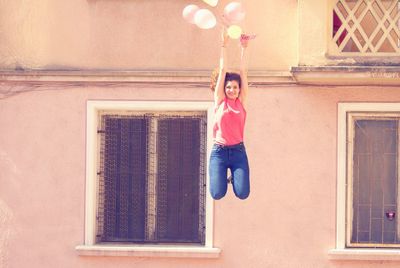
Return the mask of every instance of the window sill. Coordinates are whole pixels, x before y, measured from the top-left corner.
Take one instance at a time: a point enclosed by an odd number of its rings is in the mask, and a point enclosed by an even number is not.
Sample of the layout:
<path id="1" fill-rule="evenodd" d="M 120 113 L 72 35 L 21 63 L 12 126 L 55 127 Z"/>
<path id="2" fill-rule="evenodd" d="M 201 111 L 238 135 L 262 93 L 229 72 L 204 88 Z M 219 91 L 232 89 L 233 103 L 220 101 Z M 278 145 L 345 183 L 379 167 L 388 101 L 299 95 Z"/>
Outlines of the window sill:
<path id="1" fill-rule="evenodd" d="M 300 66 L 296 67 L 292 67 L 291 70 L 293 76 L 298 84 L 323 85 L 351 85 L 358 86 L 369 85 L 392 86 L 396 86 L 400 85 L 400 68 L 397 66 Z"/>
<path id="2" fill-rule="evenodd" d="M 400 249 L 331 249 L 329 253 L 330 258 L 336 260 L 400 260 Z"/>
<path id="3" fill-rule="evenodd" d="M 164 257 L 187 258 L 219 258 L 222 249 L 217 248 L 212 248 L 196 246 L 141 246 L 111 245 L 80 245 L 75 248 L 80 256 L 122 256 L 145 257 Z"/>

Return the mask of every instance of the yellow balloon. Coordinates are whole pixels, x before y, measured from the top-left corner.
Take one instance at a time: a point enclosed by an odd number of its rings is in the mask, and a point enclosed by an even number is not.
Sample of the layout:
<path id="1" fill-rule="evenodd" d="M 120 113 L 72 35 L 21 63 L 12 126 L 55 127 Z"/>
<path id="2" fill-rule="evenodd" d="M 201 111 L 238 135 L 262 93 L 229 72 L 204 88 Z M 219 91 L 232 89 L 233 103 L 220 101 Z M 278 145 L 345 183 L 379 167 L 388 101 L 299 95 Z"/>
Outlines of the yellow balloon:
<path id="1" fill-rule="evenodd" d="M 231 25 L 227 30 L 228 36 L 233 39 L 237 39 L 241 36 L 242 32 L 242 30 L 239 26 L 235 25 Z"/>

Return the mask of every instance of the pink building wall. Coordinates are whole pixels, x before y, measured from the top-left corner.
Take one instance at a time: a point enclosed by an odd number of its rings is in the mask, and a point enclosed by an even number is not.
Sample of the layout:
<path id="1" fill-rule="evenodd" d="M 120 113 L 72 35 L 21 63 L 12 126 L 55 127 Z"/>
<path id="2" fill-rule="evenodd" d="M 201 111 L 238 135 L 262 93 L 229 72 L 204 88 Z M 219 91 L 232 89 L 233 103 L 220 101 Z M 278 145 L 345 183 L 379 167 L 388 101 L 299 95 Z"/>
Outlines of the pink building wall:
<path id="1" fill-rule="evenodd" d="M 224 7 L 230 0 L 220 0 L 217 7 L 212 8 L 200 0 L 155 1 L 95 0 L 79 0 L 61 1 L 43 0 L 39 2 L 28 0 L 17 0 L 10 2 L 0 2 L 1 17 L 0 30 L 1 41 L 0 46 L 0 66 L 7 69 L 22 68 L 69 69 L 100 69 L 147 70 L 151 69 L 162 70 L 193 70 L 214 68 L 218 62 L 219 45 L 221 25 L 209 30 L 203 30 L 194 25 L 187 23 L 182 17 L 182 11 L 186 5 L 195 4 L 202 8 L 210 8 L 220 22 Z M 283 70 L 297 64 L 297 0 L 268 0 L 258 1 L 242 0 L 246 7 L 246 19 L 240 23 L 244 31 L 258 34 L 257 40 L 254 44 L 254 54 L 250 55 L 252 68 L 260 70 Z"/>
<path id="2" fill-rule="evenodd" d="M 157 258 L 131 257 L 90 257 L 78 256 L 74 246 L 82 244 L 84 239 L 85 151 L 86 101 L 107 99 L 126 100 L 211 100 L 211 94 L 207 88 L 142 88 L 137 85 L 106 88 L 93 86 L 68 88 L 56 87 L 23 93 L 2 99 L 0 103 L 0 160 L 0 221 L 0 267 L 133 267 L 256 267 L 397 267 L 399 262 L 365 261 L 334 261 L 329 259 L 328 250 L 335 248 L 336 195 L 337 102 L 400 101 L 400 95 L 396 87 L 330 87 L 276 86 L 251 88 L 245 141 L 251 165 L 251 197 L 245 201 L 240 201 L 234 197 L 231 188 L 223 200 L 215 202 L 214 235 L 214 246 L 222 249 L 221 257 L 214 259 Z"/>
<path id="3" fill-rule="evenodd" d="M 0 268 L 51 267 L 69 268 L 114 267 L 279 267 L 333 267 L 363 268 L 382 267 L 399 267 L 400 261 L 339 261 L 329 259 L 328 250 L 335 248 L 336 230 L 337 137 L 337 106 L 339 102 L 400 102 L 398 87 L 376 86 L 307 86 L 294 83 L 289 70 L 294 65 L 326 65 L 328 1 L 314 0 L 242 0 L 247 9 L 247 17 L 242 26 L 247 31 L 257 33 L 257 39 L 249 48 L 250 81 L 265 85 L 250 88 L 248 116 L 245 138 L 251 169 L 251 194 L 248 200 L 240 201 L 234 197 L 231 187 L 225 199 L 214 203 L 214 245 L 223 251 L 217 259 L 79 256 L 75 247 L 84 243 L 86 154 L 86 101 L 91 100 L 121 100 L 212 101 L 212 95 L 204 82 L 202 87 L 190 87 L 180 81 L 188 77 L 190 81 L 204 81 L 204 71 L 208 73 L 218 64 L 220 29 L 204 31 L 186 23 L 181 17 L 183 7 L 192 2 L 184 0 L 173 1 L 81 0 L 60 1 L 48 0 L 0 1 L 0 256 Z M 107 70 L 105 80 L 113 82 L 113 71 L 139 71 L 136 78 L 132 73 L 107 86 L 88 82 L 85 75 L 95 70 Z M 61 70 L 61 75 L 44 79 L 43 73 L 35 74 L 37 70 Z M 156 81 L 176 71 L 170 87 Z M 121 83 L 135 78 L 148 81 L 146 88 L 140 83 Z M 230 55 L 237 55 L 238 46 L 233 42 L 229 48 Z M 215 11 L 219 15 L 228 0 L 221 0 Z M 353 76 L 344 70 L 332 79 L 341 82 L 341 75 Z M 237 66 L 238 60 L 231 56 L 232 65 Z M 79 70 L 69 77 L 70 69 Z M 399 84 L 395 75 L 391 82 Z M 26 92 L 13 95 L 14 90 Z M 65 81 L 54 83 L 53 78 Z M 141 72 L 152 74 L 147 78 Z M 201 0 L 196 3 L 205 8 Z"/>

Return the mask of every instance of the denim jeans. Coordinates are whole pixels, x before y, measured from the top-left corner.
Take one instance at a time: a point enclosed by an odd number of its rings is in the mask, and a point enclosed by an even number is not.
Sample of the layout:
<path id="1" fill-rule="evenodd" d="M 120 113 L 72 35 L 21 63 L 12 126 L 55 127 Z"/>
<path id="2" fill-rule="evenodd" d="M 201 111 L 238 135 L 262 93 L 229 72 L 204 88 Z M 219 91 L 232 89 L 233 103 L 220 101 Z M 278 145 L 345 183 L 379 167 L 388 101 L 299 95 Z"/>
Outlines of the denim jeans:
<path id="1" fill-rule="evenodd" d="M 241 199 L 245 199 L 249 196 L 250 190 L 249 167 L 246 151 L 243 142 L 236 145 L 228 146 L 214 144 L 211 152 L 209 168 L 210 180 L 210 192 L 213 198 L 217 200 L 225 196 L 228 184 L 227 177 L 227 170 L 230 169 L 232 176 L 232 180 L 233 190 L 236 196 Z"/>

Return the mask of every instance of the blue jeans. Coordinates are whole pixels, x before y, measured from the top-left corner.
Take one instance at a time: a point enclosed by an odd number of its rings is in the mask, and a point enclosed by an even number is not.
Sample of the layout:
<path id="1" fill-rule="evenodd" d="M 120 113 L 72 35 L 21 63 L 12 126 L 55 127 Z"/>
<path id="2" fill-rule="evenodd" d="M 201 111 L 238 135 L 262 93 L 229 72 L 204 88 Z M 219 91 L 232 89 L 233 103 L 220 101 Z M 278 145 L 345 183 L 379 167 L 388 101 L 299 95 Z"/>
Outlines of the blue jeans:
<path id="1" fill-rule="evenodd" d="M 225 196 L 227 189 L 228 182 L 227 179 L 227 170 L 231 169 L 233 190 L 236 196 L 241 199 L 245 199 L 249 196 L 250 190 L 249 167 L 246 151 L 243 142 L 236 145 L 228 146 L 214 144 L 211 152 L 209 168 L 210 180 L 210 192 L 213 198 L 217 200 Z"/>

